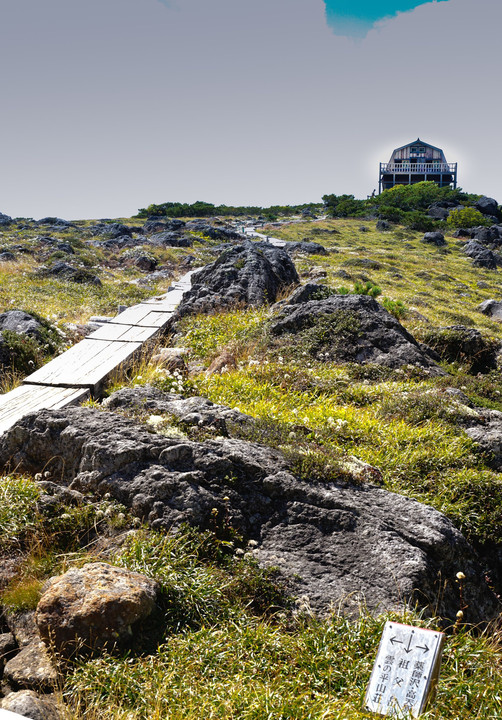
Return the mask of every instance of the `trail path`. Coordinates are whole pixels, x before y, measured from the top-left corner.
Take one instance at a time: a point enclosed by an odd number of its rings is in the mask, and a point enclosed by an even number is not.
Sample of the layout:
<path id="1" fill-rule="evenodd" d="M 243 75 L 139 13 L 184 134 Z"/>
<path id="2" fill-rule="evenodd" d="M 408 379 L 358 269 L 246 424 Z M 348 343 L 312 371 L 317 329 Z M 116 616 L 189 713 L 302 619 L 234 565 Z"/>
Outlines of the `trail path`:
<path id="1" fill-rule="evenodd" d="M 186 291 L 191 287 L 192 269 L 179 280 L 172 284 L 168 291 L 161 296 L 146 300 L 125 310 L 65 352 L 24 379 L 22 384 L 13 390 L 0 396 L 0 435 L 5 432 L 26 414 L 43 409 L 58 409 L 82 403 L 91 396 L 97 396 L 105 383 L 119 368 L 131 361 L 145 343 L 161 335 Z M 288 242 L 258 232 L 252 227 L 246 227 L 242 229 L 246 236 L 266 241 L 277 247 L 284 247 Z"/>
<path id="2" fill-rule="evenodd" d="M 191 277 L 193 270 L 171 285 L 165 294 L 144 301 L 128 308 L 75 345 L 24 379 L 23 384 L 0 397 L 0 435 L 6 431 L 27 413 L 44 409 L 58 409 L 81 403 L 92 395 L 96 396 L 106 381 L 122 366 L 132 360 L 144 344 L 162 333 L 182 299 L 183 295 L 191 286 Z"/>
<path id="3" fill-rule="evenodd" d="M 258 232 L 252 227 L 244 227 L 244 234 L 250 237 L 259 238 L 268 242 L 276 247 L 284 247 L 287 245 L 287 241 L 276 238 L 274 238 Z"/>

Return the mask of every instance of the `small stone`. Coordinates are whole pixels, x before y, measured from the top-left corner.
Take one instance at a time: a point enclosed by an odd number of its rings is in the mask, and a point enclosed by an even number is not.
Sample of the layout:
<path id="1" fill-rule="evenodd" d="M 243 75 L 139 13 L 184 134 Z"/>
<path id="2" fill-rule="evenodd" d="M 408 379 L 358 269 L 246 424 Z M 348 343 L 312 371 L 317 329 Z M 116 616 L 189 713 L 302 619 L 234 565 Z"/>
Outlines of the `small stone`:
<path id="1" fill-rule="evenodd" d="M 22 647 L 20 651 L 10 660 L 6 664 L 4 670 L 4 680 L 14 689 L 28 689 L 44 691 L 50 690 L 55 687 L 57 679 L 57 673 L 51 662 L 45 644 L 40 640 L 36 640 L 31 643 Z"/>
<path id="2" fill-rule="evenodd" d="M 62 716 L 57 706 L 57 701 L 54 695 L 51 694 L 40 696 L 32 690 L 22 690 L 17 692 L 13 692 L 7 695 L 0 703 L 1 708 L 12 713 L 17 713 L 21 716 L 33 720 L 61 720 Z M 5 720 L 9 720 L 6 716 Z"/>

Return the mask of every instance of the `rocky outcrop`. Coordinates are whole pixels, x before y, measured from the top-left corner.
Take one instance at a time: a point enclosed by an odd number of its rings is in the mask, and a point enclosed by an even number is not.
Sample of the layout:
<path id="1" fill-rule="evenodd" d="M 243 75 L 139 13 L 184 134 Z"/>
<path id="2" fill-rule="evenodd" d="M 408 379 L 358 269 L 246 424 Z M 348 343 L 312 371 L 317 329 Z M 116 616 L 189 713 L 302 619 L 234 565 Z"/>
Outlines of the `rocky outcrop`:
<path id="1" fill-rule="evenodd" d="M 476 267 L 480 267 L 493 270 L 497 268 L 497 257 L 493 252 L 474 240 L 470 240 L 464 247 L 463 250 L 466 255 L 472 259 L 472 265 Z"/>
<path id="2" fill-rule="evenodd" d="M 458 597 L 453 578 L 460 569 L 468 577 L 466 621 L 475 623 L 492 616 L 497 607 L 469 544 L 442 514 L 417 502 L 372 486 L 301 481 L 293 475 L 282 453 L 242 440 L 219 438 L 199 443 L 156 435 L 129 420 L 113 414 L 82 408 L 72 408 L 61 411 L 46 411 L 26 416 L 0 438 L 0 460 L 3 466 L 9 461 L 20 470 L 51 469 L 53 478 L 83 492 L 101 495 L 108 493 L 153 527 L 169 530 L 185 522 L 218 530 L 218 524 L 231 524 L 237 531 L 258 544 L 254 552 L 259 564 L 279 566 L 296 596 L 307 596 L 314 610 L 322 612 L 339 603 L 350 613 L 356 613 L 362 602 L 374 613 L 416 601 L 451 619 L 458 609 Z"/>
<path id="3" fill-rule="evenodd" d="M 157 582 L 141 574 L 99 562 L 85 565 L 81 568 L 72 569 L 61 576 L 51 578 L 44 587 L 34 616 L 42 639 L 48 647 L 54 648 L 60 657 L 68 657 L 77 652 L 87 653 L 106 648 L 121 647 L 129 643 L 134 633 L 134 627 L 149 617 L 154 610 L 160 587 Z"/>
<path id="4" fill-rule="evenodd" d="M 311 355 L 320 360 L 333 360 L 341 362 L 374 363 L 396 368 L 409 364 L 429 369 L 434 374 L 442 373 L 433 360 L 397 320 L 371 297 L 362 295 L 333 295 L 321 300 L 313 300 L 283 307 L 271 325 L 271 332 L 283 342 Z"/>
<path id="5" fill-rule="evenodd" d="M 226 250 L 213 262 L 192 276 L 192 288 L 186 292 L 177 312 L 177 318 L 188 314 L 206 312 L 221 308 L 235 306 L 239 304 L 257 306 L 275 302 L 279 293 L 299 281 L 295 267 L 287 252 L 264 242 L 246 242 Z"/>
<path id="6" fill-rule="evenodd" d="M 106 408 L 112 410 L 120 409 L 137 414 L 154 413 L 161 413 L 178 419 L 185 427 L 212 428 L 225 436 L 230 434 L 229 430 L 232 425 L 240 426 L 253 424 L 253 418 L 227 406 L 215 404 L 206 398 L 196 396 L 184 399 L 177 395 L 167 395 L 154 387 L 147 385 L 142 387 L 124 388 L 117 391 L 108 397 L 103 403 Z"/>

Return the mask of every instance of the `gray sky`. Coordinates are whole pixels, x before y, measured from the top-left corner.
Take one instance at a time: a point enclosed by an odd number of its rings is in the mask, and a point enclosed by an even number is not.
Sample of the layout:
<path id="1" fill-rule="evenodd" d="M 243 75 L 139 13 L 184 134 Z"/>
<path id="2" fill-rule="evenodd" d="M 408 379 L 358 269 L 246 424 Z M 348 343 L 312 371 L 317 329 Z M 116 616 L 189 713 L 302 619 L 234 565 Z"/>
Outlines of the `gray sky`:
<path id="1" fill-rule="evenodd" d="M 67 218 L 127 216 L 153 202 L 202 200 L 230 204 L 268 204 L 318 201 L 324 193 L 351 193 L 363 198 L 377 186 L 378 161 L 388 161 L 393 148 L 419 137 L 444 149 L 448 162 L 459 161 L 459 184 L 467 191 L 489 194 L 502 202 L 502 175 L 497 167 L 500 155 L 500 35 L 502 4 L 499 0 L 453 0 L 426 4 L 378 24 L 363 40 L 337 36 L 326 23 L 324 0 L 171 0 L 169 7 L 157 0 L 0 0 L 1 157 L 0 211 L 15 216 L 56 215 Z"/>

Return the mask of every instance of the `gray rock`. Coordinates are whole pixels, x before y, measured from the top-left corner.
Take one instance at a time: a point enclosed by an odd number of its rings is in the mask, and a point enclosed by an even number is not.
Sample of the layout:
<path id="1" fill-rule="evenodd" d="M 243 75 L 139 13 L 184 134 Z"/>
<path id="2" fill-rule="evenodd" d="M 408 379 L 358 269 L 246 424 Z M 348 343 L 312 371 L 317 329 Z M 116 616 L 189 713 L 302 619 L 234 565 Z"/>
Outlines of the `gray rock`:
<path id="1" fill-rule="evenodd" d="M 50 660 L 45 644 L 39 639 L 22 647 L 18 653 L 5 664 L 3 680 L 14 690 L 25 689 L 38 690 L 44 692 L 52 690 L 56 687 L 57 679 L 57 673 Z"/>
<path id="2" fill-rule="evenodd" d="M 17 644 L 20 648 L 40 639 L 37 627 L 34 618 L 34 611 L 22 612 L 15 612 L 4 610 L 4 614 L 7 625 Z"/>
<path id="3" fill-rule="evenodd" d="M 314 300 L 295 305 L 285 305 L 271 325 L 271 332 L 288 345 L 297 346 L 308 344 L 310 354 L 320 359 L 335 360 L 341 362 L 374 363 L 396 368 L 409 364 L 429 369 L 434 374 L 443 374 L 430 357 L 398 321 L 371 297 L 360 295 L 333 295 L 323 300 Z"/>
<path id="4" fill-rule="evenodd" d="M 431 232 L 426 232 L 422 238 L 422 242 L 438 246 L 443 246 L 447 245 L 447 243 L 442 232 L 436 231 Z"/>
<path id="5" fill-rule="evenodd" d="M 9 693 L 0 703 L 0 707 L 4 710 L 14 713 L 31 720 L 62 720 L 62 715 L 58 707 L 58 702 L 56 698 L 53 694 L 39 695 L 32 690 L 21 690 L 21 691 Z"/>
<path id="6" fill-rule="evenodd" d="M 5 214 L 1 213 L 0 214 L 0 226 L 9 226 L 13 221 L 11 217 Z"/>
<path id="7" fill-rule="evenodd" d="M 439 220 L 447 220 L 449 213 L 449 209 L 437 203 L 435 203 L 429 207 L 428 211 L 428 215 L 433 218 Z"/>
<path id="8" fill-rule="evenodd" d="M 491 467 L 499 472 L 502 471 L 502 413 L 498 411 L 481 408 L 477 408 L 479 414 L 478 418 L 473 419 L 465 430 L 468 436 L 477 443 L 480 450 L 484 453 L 486 461 Z"/>
<path id="9" fill-rule="evenodd" d="M 193 221 L 189 221 L 186 225 L 186 228 L 190 230 L 201 234 L 214 240 L 220 240 L 228 242 L 238 241 L 240 242 L 244 240 L 245 236 L 230 227 L 216 227 L 202 220 L 197 220 Z"/>
<path id="10" fill-rule="evenodd" d="M 299 281 L 295 267 L 287 252 L 264 242 L 253 243 L 246 241 L 240 245 L 228 249 L 213 262 L 192 276 L 192 287 L 185 295 L 177 310 L 177 317 L 241 304 L 257 306 L 275 302 L 278 294 Z"/>
<path id="11" fill-rule="evenodd" d="M 476 309 L 493 319 L 493 320 L 502 321 L 502 301 L 498 301 L 494 299 L 488 299 L 478 305 Z"/>
<path id="12" fill-rule="evenodd" d="M 0 633 L 0 678 L 5 664 L 15 651 L 17 648 L 17 644 L 14 637 L 12 633 L 9 632 L 5 633 Z"/>
<path id="13" fill-rule="evenodd" d="M 452 237 L 457 238 L 472 238 L 472 230 L 469 228 L 459 228 L 452 233 Z"/>
<path id="14" fill-rule="evenodd" d="M 37 340 L 41 339 L 42 324 L 32 315 L 20 310 L 11 310 L 0 314 L 0 332 L 5 331 L 11 331 L 21 335 L 26 335 Z"/>
<path id="15" fill-rule="evenodd" d="M 150 217 L 145 223 L 143 227 L 143 231 L 146 235 L 167 231 L 175 232 L 180 230 L 185 227 L 186 223 L 178 218 L 171 219 L 163 217 Z"/>
<path id="16" fill-rule="evenodd" d="M 310 255 L 328 255 L 328 252 L 325 247 L 318 243 L 317 243 L 304 240 L 299 242 L 287 242 L 284 246 L 285 250 L 290 253 L 298 252 Z"/>
<path id="17" fill-rule="evenodd" d="M 67 254 L 75 254 L 75 252 L 72 246 L 68 243 L 59 243 L 56 245 L 56 249 L 61 252 L 63 252 Z"/>
<path id="18" fill-rule="evenodd" d="M 154 234 L 149 238 L 149 243 L 162 247 L 189 247 L 193 245 L 194 237 L 190 235 L 181 234 L 177 232 L 167 231 Z"/>
<path id="19" fill-rule="evenodd" d="M 310 282 L 296 288 L 290 296 L 285 301 L 281 301 L 281 306 L 286 305 L 294 305 L 314 300 L 321 300 L 336 294 L 336 291 L 325 285 L 312 282 Z M 279 306 L 279 303 L 275 306 L 275 307 Z"/>
<path id="20" fill-rule="evenodd" d="M 154 270 L 158 264 L 158 260 L 150 255 L 144 254 L 139 254 L 134 260 L 135 266 L 142 270 L 149 272 Z"/>
<path id="21" fill-rule="evenodd" d="M 117 238 L 125 236 L 132 236 L 132 230 L 128 227 L 120 223 L 113 223 L 101 223 L 90 227 L 89 230 L 92 235 L 102 236 L 109 238 Z"/>
<path id="22" fill-rule="evenodd" d="M 474 203 L 474 207 L 480 212 L 484 215 L 498 217 L 499 215 L 499 209 L 497 201 L 494 199 L 486 196 L 482 196 L 478 201 Z"/>
<path id="23" fill-rule="evenodd" d="M 472 259 L 473 266 L 480 267 L 493 270 L 497 268 L 497 258 L 492 251 L 484 247 L 479 243 L 473 240 L 467 242 L 463 249 L 465 254 Z"/>
<path id="24" fill-rule="evenodd" d="M 142 387 L 120 389 L 103 401 L 103 405 L 110 410 L 118 409 L 141 414 L 147 413 L 162 413 L 176 418 L 186 426 L 212 428 L 216 430 L 222 435 L 229 435 L 232 425 L 253 425 L 253 418 L 238 411 L 222 405 L 218 405 L 205 398 L 196 396 L 184 399 L 177 395 L 166 394 L 151 386 L 147 385 Z"/>
<path id="25" fill-rule="evenodd" d="M 383 231 L 391 230 L 392 224 L 386 220 L 380 219 L 379 219 L 376 224 L 376 230 Z"/>
<path id="26" fill-rule="evenodd" d="M 460 569 L 468 576 L 466 622 L 484 621 L 496 613 L 497 605 L 468 543 L 443 515 L 429 507 L 373 486 L 301 481 L 292 475 L 282 454 L 254 443 L 224 438 L 200 443 L 157 436 L 121 416 L 84 408 L 70 408 L 63 411 L 43 411 L 26 416 L 0 438 L 0 461 L 12 461 L 20 471 L 34 471 L 55 464 L 62 482 L 70 482 L 72 487 L 87 493 L 110 494 L 156 528 L 170 529 L 186 522 L 205 528 L 229 516 L 235 529 L 258 543 L 255 553 L 259 564 L 279 566 L 296 594 L 309 597 L 312 608 L 321 613 L 340 603 L 348 613 L 357 613 L 363 599 L 372 613 L 398 607 L 410 600 L 452 619 L 458 610 L 458 595 L 453 578 Z"/>
<path id="27" fill-rule="evenodd" d="M 45 225 L 65 227 L 71 227 L 72 223 L 61 218 L 55 217 L 46 217 L 39 220 L 34 224 L 39 225 Z"/>
<path id="28" fill-rule="evenodd" d="M 5 251 L 0 253 L 0 262 L 12 262 L 16 260 L 16 256 L 12 252 L 8 251 Z"/>
<path id="29" fill-rule="evenodd" d="M 48 268 L 44 268 L 39 271 L 40 275 L 45 276 L 49 276 L 61 278 L 64 280 L 80 284 L 90 284 L 100 286 L 101 282 L 99 278 L 88 271 L 84 269 L 74 267 L 64 262 L 59 262 Z"/>

